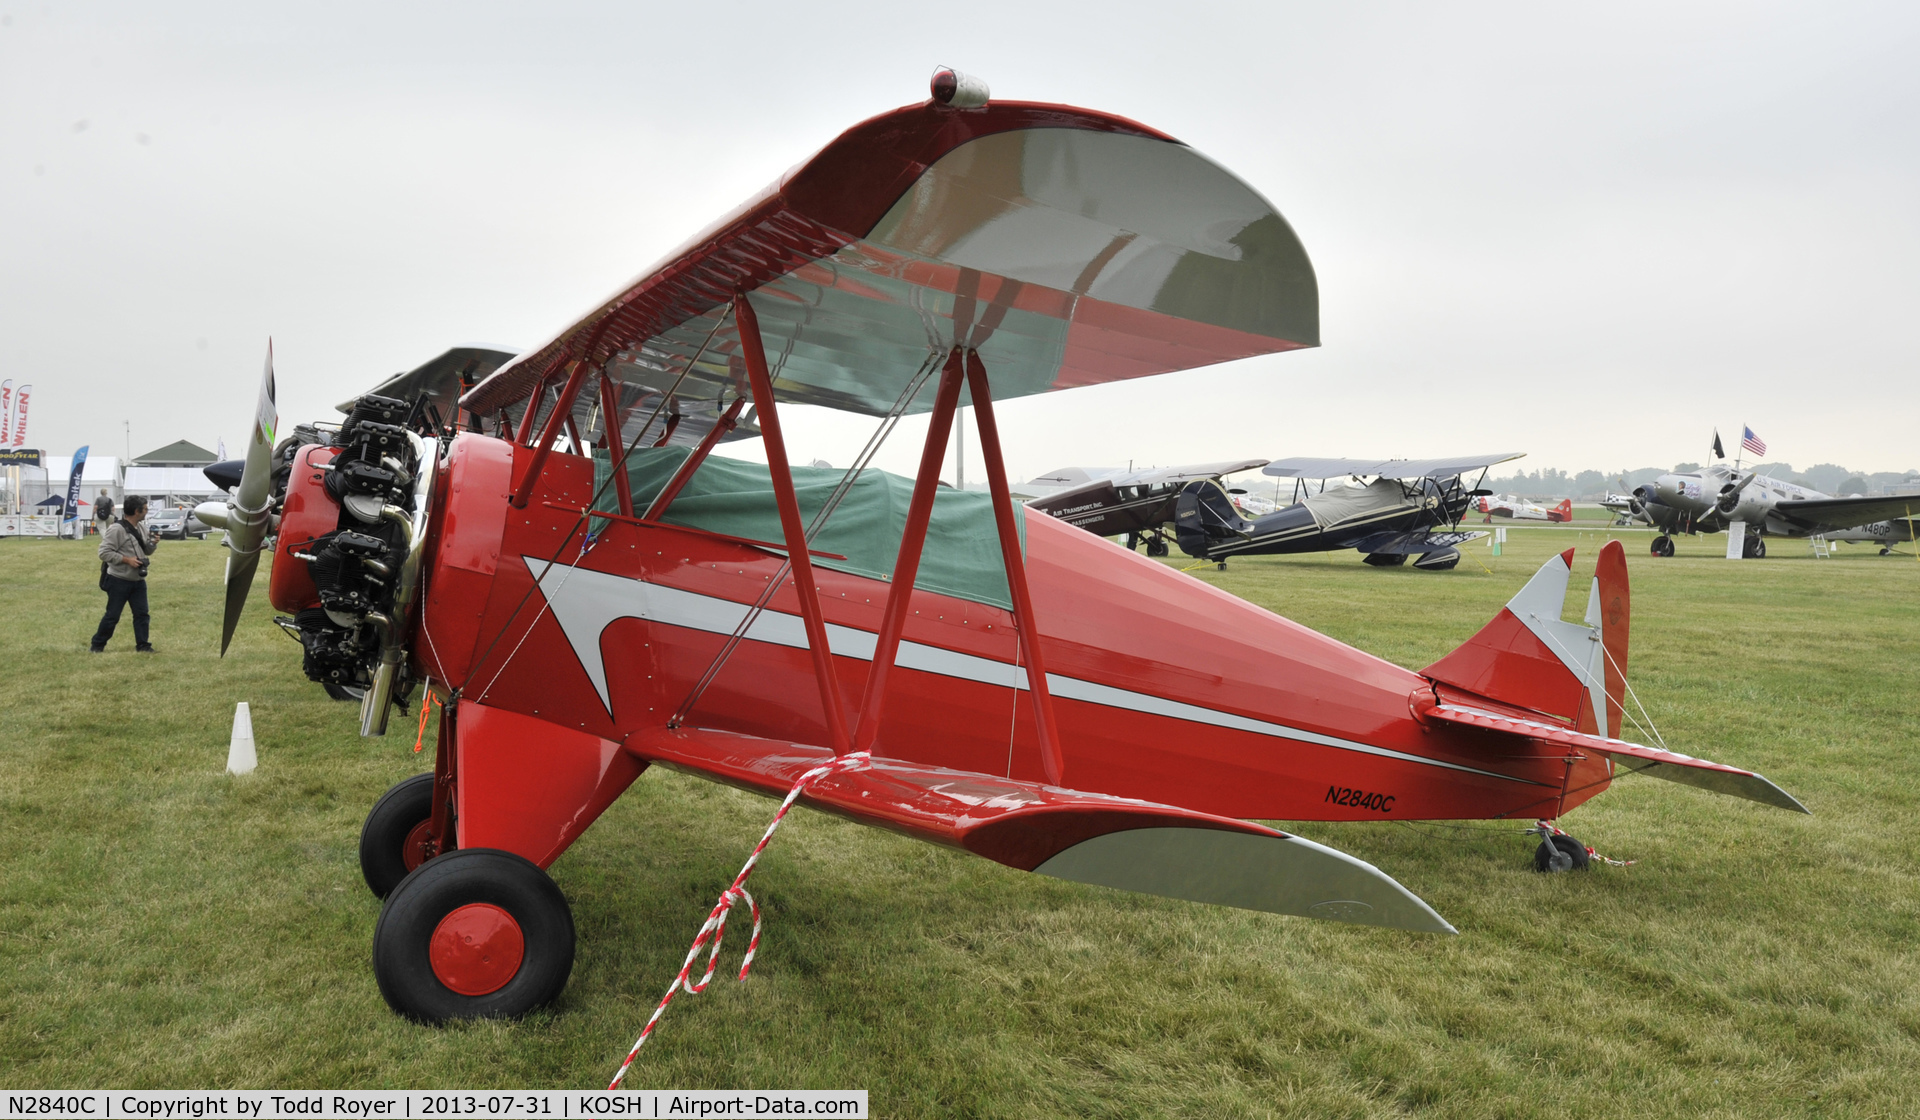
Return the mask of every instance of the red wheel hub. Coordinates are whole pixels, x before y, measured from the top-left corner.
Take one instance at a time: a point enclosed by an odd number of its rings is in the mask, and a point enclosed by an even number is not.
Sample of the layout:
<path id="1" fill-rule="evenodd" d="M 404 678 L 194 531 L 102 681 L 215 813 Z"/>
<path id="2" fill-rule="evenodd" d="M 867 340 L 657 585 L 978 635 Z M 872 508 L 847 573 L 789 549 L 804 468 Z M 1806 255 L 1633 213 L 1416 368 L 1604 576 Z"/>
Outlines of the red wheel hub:
<path id="1" fill-rule="evenodd" d="M 433 854 L 434 838 L 430 819 L 419 823 L 409 832 L 402 845 L 403 864 L 407 871 L 415 870 Z"/>
<path id="2" fill-rule="evenodd" d="M 465 996 L 482 996 L 503 988 L 518 972 L 525 955 L 525 939 L 518 922 L 505 910 L 487 903 L 474 903 L 461 906 L 442 919 L 429 940 L 429 960 L 435 976 L 448 988 Z"/>

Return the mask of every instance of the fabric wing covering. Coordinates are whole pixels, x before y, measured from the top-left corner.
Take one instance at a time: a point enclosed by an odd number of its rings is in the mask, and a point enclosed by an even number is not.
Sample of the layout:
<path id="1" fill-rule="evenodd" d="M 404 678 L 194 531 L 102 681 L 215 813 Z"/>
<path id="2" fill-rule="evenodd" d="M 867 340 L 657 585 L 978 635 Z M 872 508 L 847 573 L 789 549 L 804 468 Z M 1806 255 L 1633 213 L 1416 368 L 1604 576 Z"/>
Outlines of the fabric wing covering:
<path id="1" fill-rule="evenodd" d="M 925 548 L 915 582 L 916 588 L 1012 610 L 989 494 L 937 489 Z M 912 480 L 875 469 L 862 471 L 811 544 L 814 550 L 846 556 L 843 561 L 815 555 L 814 565 L 878 579 L 891 579 L 911 498 Z M 665 512 L 665 522 L 773 544 L 784 540 L 767 465 L 709 455 Z M 683 447 L 637 450 L 628 459 L 628 473 L 636 508 L 645 508 L 691 452 Z M 846 473 L 837 469 L 795 467 L 792 471 L 802 520 L 809 524 Z M 605 492 L 612 466 L 604 453 L 596 453 L 596 492 Z M 591 531 L 598 533 L 606 521 L 595 518 Z M 1024 548 L 1024 518 L 1017 518 Z"/>
<path id="2" fill-rule="evenodd" d="M 1055 105 L 1000 102 L 964 111 L 929 103 L 895 110 L 858 125 L 543 345 L 516 358 L 466 394 L 463 406 L 490 417 L 533 398 L 545 410 L 570 362 L 578 359 L 619 383 L 622 437 L 651 444 L 678 413 L 671 444 L 693 442 L 744 380 L 730 300 L 745 291 L 760 320 L 779 399 L 876 415 L 888 415 L 916 375 L 938 365 L 955 345 L 978 349 L 998 399 L 1148 375 L 1318 344 L 1317 285 L 1306 252 L 1282 216 L 1246 183 L 1184 144 L 1123 118 Z M 573 407 L 582 433 L 604 432 L 595 392 L 582 392 Z M 906 413 L 929 410 L 936 387 L 929 379 L 904 406 Z"/>

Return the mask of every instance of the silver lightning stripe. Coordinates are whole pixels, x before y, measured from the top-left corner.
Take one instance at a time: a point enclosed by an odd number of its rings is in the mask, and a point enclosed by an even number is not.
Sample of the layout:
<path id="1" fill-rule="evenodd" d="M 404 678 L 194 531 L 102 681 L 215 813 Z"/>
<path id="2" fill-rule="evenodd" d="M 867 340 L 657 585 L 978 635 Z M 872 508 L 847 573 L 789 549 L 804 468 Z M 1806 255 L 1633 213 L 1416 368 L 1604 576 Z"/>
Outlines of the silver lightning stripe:
<path id="1" fill-rule="evenodd" d="M 611 718 L 611 702 L 599 637 L 617 619 L 631 618 L 729 636 L 746 616 L 746 604 L 578 567 L 521 557 L 540 587 L 554 616 Z M 1049 672 L 1046 682 L 1056 697 L 1527 784 L 1526 779 L 1426 757 Z M 994 686 L 1027 689 L 1029 685 L 1024 667 L 903 639 L 894 664 L 901 667 Z M 799 649 L 807 648 L 803 620 L 797 615 L 765 610 L 746 634 L 747 639 Z M 827 623 L 829 647 L 835 655 L 871 662 L 878 637 L 873 632 Z"/>

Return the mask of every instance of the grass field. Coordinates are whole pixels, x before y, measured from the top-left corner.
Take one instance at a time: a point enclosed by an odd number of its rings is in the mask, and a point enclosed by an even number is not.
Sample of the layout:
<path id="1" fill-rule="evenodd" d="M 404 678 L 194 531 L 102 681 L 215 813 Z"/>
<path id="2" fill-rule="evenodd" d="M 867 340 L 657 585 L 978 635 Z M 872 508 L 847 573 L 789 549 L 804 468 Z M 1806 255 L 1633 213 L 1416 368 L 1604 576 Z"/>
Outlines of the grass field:
<path id="1" fill-rule="evenodd" d="M 1718 561 L 1722 538 L 1682 539 L 1679 558 L 1648 559 L 1644 534 L 1627 534 L 1635 598 L 1632 680 L 1674 749 L 1762 771 L 1815 810 L 1810 819 L 1645 778 L 1628 778 L 1563 822 L 1585 841 L 1636 866 L 1549 877 L 1528 870 L 1532 843 L 1508 825 L 1311 824 L 1292 827 L 1379 865 L 1463 931 L 1448 939 L 1197 906 L 1042 879 L 802 810 L 779 836 L 754 882 L 770 924 L 752 980 L 678 1000 L 629 1080 L 634 1086 L 868 1088 L 876 1116 L 1894 1117 L 1920 1115 L 1920 888 L 1912 829 L 1920 792 L 1920 562 L 1857 548 L 1818 562 L 1784 541 L 1765 562 Z M 105 657 L 84 651 L 101 603 L 90 544 L 5 539 L 0 549 L 0 1085 L 11 1087 L 602 1086 L 677 968 L 694 928 L 764 827 L 773 803 L 670 773 L 651 771 L 552 870 L 572 904 L 582 941 L 571 983 L 556 1006 L 525 1021 L 428 1029 L 395 1018 L 379 998 L 367 961 L 378 905 L 361 884 L 354 848 L 364 812 L 387 786 L 429 764 L 408 733 L 362 741 L 352 707 L 330 703 L 299 675 L 297 646 L 273 628 L 259 588 L 233 654 L 217 658 L 219 546 L 170 543 L 155 565 L 155 658 L 133 655 L 128 622 Z M 1517 528 L 1500 559 L 1481 546 L 1453 573 L 1365 569 L 1354 556 L 1243 559 L 1199 577 L 1405 666 L 1423 666 L 1471 635 L 1552 551 L 1577 544 L 1576 599 L 1604 532 Z M 261 769 L 237 780 L 222 773 L 234 702 L 251 702 Z"/>

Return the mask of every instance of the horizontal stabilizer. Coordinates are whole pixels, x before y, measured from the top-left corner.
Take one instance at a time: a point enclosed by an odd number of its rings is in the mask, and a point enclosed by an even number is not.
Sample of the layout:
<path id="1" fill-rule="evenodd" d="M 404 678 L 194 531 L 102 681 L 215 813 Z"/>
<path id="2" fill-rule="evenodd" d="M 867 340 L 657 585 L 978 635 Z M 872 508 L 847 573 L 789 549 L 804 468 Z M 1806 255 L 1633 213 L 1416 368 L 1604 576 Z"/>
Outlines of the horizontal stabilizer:
<path id="1" fill-rule="evenodd" d="M 1372 865 L 1325 846 L 1252 823 L 1155 803 L 1063 789 L 996 776 L 876 758 L 865 768 L 828 774 L 810 785 L 801 800 L 814 807 L 934 843 L 957 847 L 1013 867 L 1076 881 L 1198 902 L 1424 932 L 1456 932 L 1424 902 Z M 685 728 L 637 733 L 626 741 L 626 750 L 648 760 L 768 795 L 783 796 L 802 774 L 832 757 L 824 748 L 726 732 Z"/>
<path id="2" fill-rule="evenodd" d="M 1444 702 L 1422 713 L 1425 718 L 1546 741 L 1608 756 L 1628 772 L 1639 773 L 1802 813 L 1811 813 L 1799 801 L 1759 774 L 1658 748 L 1580 732 L 1558 725 L 1501 715 L 1492 711 Z"/>

